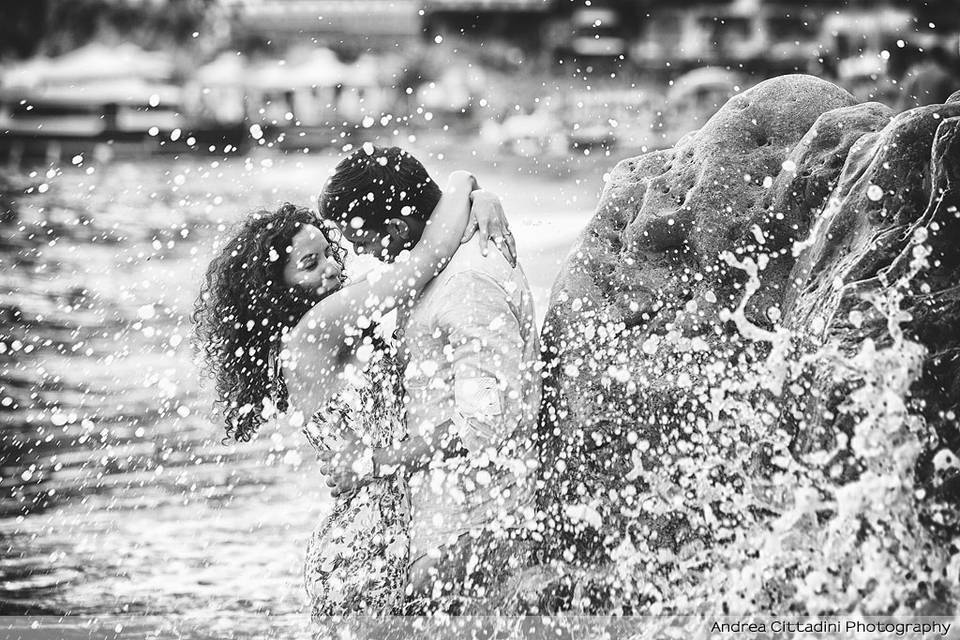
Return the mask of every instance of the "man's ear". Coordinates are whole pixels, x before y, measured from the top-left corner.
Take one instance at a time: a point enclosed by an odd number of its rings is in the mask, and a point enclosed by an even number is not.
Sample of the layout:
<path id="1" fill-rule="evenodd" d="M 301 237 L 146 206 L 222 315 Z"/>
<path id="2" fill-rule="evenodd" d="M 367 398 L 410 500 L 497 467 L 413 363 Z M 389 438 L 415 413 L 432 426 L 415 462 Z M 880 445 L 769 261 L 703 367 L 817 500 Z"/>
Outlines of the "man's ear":
<path id="1" fill-rule="evenodd" d="M 403 220 L 399 218 L 391 218 L 386 221 L 386 228 L 390 234 L 405 241 L 411 241 L 411 231 L 409 225 Z"/>

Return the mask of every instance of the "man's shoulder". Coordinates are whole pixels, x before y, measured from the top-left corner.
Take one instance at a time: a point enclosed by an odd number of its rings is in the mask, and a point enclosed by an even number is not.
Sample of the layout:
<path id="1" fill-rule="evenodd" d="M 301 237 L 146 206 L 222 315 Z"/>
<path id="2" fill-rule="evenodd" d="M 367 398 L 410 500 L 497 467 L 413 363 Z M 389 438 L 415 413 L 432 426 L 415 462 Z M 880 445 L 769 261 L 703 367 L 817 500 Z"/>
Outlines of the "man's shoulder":
<path id="1" fill-rule="evenodd" d="M 489 256 L 483 256 L 474 238 L 458 249 L 451 261 L 439 276 L 429 283 L 411 311 L 410 321 L 429 324 L 436 321 L 436 316 L 453 308 L 470 308 L 473 302 L 482 302 L 484 307 L 489 307 L 489 303 L 500 301 L 511 308 L 516 307 L 515 313 L 523 313 L 524 300 L 531 297 L 529 285 L 521 269 L 512 267 L 495 247 L 491 246 Z M 493 286 L 503 294 L 492 291 Z"/>
<path id="2" fill-rule="evenodd" d="M 486 257 L 481 252 L 477 238 L 475 236 L 458 249 L 441 275 L 440 280 L 446 283 L 458 276 L 471 273 L 489 277 L 498 282 L 504 282 L 512 278 L 515 270 L 510 265 L 500 251 L 491 243 Z"/>

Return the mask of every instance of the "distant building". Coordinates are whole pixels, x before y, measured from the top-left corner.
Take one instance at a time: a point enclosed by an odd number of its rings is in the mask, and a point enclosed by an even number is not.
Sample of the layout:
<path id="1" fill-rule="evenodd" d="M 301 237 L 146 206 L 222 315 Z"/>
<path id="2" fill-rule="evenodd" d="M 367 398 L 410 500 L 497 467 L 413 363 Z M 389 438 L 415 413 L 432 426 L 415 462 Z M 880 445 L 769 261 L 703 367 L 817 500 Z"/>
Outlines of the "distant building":
<path id="1" fill-rule="evenodd" d="M 742 71 L 765 74 L 810 71 L 836 74 L 857 63 L 843 60 L 891 51 L 890 64 L 879 65 L 895 71 L 910 63 L 909 54 L 941 42 L 956 52 L 960 19 L 955 0 L 848 0 L 839 7 L 836 0 L 651 0 L 221 0 L 233 17 L 234 31 L 239 38 L 282 46 L 304 40 L 341 51 L 394 50 L 406 44 L 429 41 L 437 37 L 460 37 L 485 43 L 504 42 L 530 52 L 543 52 L 545 57 L 616 61 L 646 72 L 674 74 L 705 65 L 729 66 Z"/>
<path id="2" fill-rule="evenodd" d="M 558 0 L 554 5 L 554 43 L 558 56 L 621 60 L 645 71 L 669 70 L 675 72 L 706 65 L 730 66 L 739 70 L 775 73 L 815 70 L 837 71 L 845 59 L 876 56 L 887 50 L 894 59 L 899 52 L 921 50 L 938 44 L 956 50 L 960 16 L 955 0 L 850 0 L 839 6 L 835 0 L 810 0 L 800 3 L 790 0 Z"/>
<path id="3" fill-rule="evenodd" d="M 489 40 L 496 39 L 506 40 L 528 49 L 541 49 L 544 45 L 544 27 L 548 25 L 559 0 L 424 0 L 424 25 L 428 34 L 441 33 L 461 34 L 465 37 Z"/>
<path id="4" fill-rule="evenodd" d="M 231 16 L 235 36 L 241 40 L 257 40 L 283 45 L 305 40 L 338 49 L 352 49 L 357 51 L 395 47 L 402 43 L 421 39 L 423 26 L 421 11 L 423 3 L 418 0 L 222 0 Z"/>

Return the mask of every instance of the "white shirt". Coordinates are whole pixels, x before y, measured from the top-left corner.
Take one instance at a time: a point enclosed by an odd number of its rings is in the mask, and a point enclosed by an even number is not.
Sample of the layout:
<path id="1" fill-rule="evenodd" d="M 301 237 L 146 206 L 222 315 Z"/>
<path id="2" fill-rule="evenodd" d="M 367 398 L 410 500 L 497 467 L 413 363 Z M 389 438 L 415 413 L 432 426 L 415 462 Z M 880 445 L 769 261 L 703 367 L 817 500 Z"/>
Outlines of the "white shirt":
<path id="1" fill-rule="evenodd" d="M 445 422 L 452 422 L 467 455 L 413 475 L 411 479 L 412 535 L 412 558 L 478 527 L 493 526 L 504 516 L 513 519 L 522 505 L 532 504 L 532 492 L 517 485 L 532 471 L 530 457 L 540 401 L 541 381 L 536 366 L 539 359 L 539 343 L 530 288 L 520 267 L 513 268 L 493 245 L 484 258 L 475 238 L 460 247 L 446 268 L 425 288 L 402 328 L 402 345 L 406 358 L 404 380 L 408 432 L 425 436 Z"/>

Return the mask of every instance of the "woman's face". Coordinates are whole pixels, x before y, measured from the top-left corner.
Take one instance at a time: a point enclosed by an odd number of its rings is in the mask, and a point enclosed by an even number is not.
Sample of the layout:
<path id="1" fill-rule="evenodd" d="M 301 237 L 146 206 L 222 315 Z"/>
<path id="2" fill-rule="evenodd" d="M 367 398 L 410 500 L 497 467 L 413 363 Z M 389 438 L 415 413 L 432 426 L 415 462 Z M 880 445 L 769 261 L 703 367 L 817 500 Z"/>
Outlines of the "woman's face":
<path id="1" fill-rule="evenodd" d="M 330 244 L 322 232 L 315 225 L 305 225 L 291 239 L 291 248 L 283 273 L 285 284 L 289 287 L 300 287 L 310 295 L 319 298 L 338 288 L 342 281 L 342 269 L 335 259 L 337 247 Z"/>

